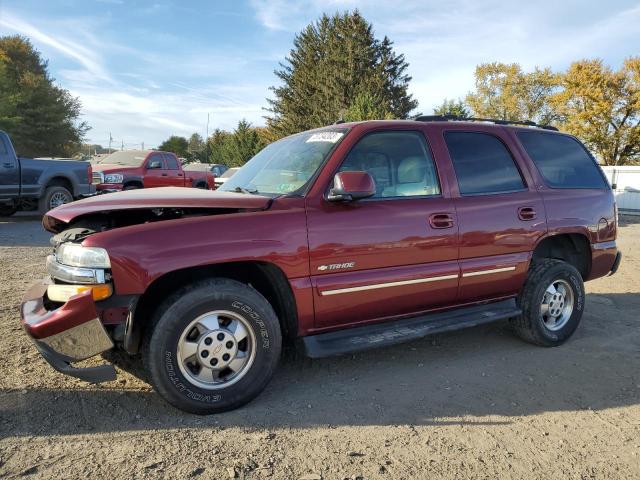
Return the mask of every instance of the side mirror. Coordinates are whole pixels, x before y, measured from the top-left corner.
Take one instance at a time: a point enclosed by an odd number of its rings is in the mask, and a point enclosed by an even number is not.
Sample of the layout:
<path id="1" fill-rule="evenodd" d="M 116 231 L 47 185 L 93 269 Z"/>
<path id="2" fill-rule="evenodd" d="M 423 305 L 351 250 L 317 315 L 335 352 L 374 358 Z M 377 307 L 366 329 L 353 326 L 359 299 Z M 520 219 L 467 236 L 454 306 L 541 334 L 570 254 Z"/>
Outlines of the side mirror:
<path id="1" fill-rule="evenodd" d="M 375 182 L 369 173 L 362 171 L 344 171 L 336 174 L 334 178 L 334 186 L 328 193 L 327 200 L 333 202 L 344 202 L 353 201 L 370 197 L 376 194 L 376 189 Z"/>
<path id="2" fill-rule="evenodd" d="M 162 168 L 161 161 L 157 160 L 151 160 L 147 165 L 147 169 L 160 169 Z"/>

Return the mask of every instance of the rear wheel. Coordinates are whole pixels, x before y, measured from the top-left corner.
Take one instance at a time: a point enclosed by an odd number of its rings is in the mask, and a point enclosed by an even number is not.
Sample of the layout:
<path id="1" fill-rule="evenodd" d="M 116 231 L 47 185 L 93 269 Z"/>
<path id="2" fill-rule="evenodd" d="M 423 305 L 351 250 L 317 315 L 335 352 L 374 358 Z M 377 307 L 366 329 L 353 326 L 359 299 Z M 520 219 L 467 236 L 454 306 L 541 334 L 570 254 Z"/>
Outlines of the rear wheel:
<path id="1" fill-rule="evenodd" d="M 521 316 L 512 320 L 516 333 L 522 338 L 528 342 L 543 346 L 557 346 L 568 340 L 578 327 L 583 313 L 585 297 L 583 281 L 579 272 L 571 265 L 563 261 L 551 259 L 546 259 L 532 264 L 528 277 L 519 300 L 520 306 L 523 312 Z"/>
<path id="2" fill-rule="evenodd" d="M 123 190 L 133 190 L 142 188 L 142 187 L 136 184 L 128 184 L 130 185 L 125 185 L 123 188 Z"/>
<path id="3" fill-rule="evenodd" d="M 264 389 L 275 371 L 281 352 L 281 333 L 278 320 L 271 306 L 263 296 L 245 284 L 230 279 L 215 279 L 200 282 L 183 288 L 159 305 L 152 327 L 147 330 L 142 349 L 143 359 L 153 386 L 164 399 L 181 410 L 199 414 L 216 413 L 236 408 L 250 401 Z"/>
<path id="4" fill-rule="evenodd" d="M 0 207 L 0 217 L 7 217 L 11 216 L 17 212 L 17 208 L 13 206 L 2 206 L 4 207 Z"/>
<path id="5" fill-rule="evenodd" d="M 39 199 L 39 212 L 43 214 L 59 206 L 73 201 L 73 196 L 65 187 L 59 186 L 51 186 L 46 189 L 43 196 Z"/>

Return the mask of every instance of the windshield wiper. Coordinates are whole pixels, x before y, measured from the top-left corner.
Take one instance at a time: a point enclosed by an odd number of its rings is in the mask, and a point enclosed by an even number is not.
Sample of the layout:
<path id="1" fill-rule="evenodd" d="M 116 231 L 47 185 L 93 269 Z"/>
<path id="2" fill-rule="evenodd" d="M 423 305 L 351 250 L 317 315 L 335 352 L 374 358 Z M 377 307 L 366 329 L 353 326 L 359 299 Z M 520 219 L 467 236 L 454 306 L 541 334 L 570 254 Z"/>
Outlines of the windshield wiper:
<path id="1" fill-rule="evenodd" d="M 238 193 L 253 194 L 259 193 L 257 189 L 249 189 L 237 186 L 238 187 L 235 187 L 234 191 Z"/>

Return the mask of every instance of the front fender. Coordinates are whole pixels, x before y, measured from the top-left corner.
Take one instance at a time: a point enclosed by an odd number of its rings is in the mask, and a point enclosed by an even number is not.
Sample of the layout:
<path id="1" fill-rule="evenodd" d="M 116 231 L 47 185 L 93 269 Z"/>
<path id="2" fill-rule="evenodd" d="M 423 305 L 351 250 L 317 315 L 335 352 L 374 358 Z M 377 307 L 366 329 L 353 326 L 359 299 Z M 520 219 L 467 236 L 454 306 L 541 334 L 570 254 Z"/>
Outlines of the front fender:
<path id="1" fill-rule="evenodd" d="M 87 246 L 97 246 L 107 249 L 110 257 L 116 293 L 120 295 L 142 294 L 154 280 L 167 273 L 188 268 L 233 262 L 252 261 L 261 261 L 273 264 L 280 268 L 289 279 L 309 276 L 306 218 L 301 199 L 289 199 L 300 205 L 261 211 L 214 215 L 163 221 L 121 228 L 95 234 L 84 240 L 83 244 Z"/>

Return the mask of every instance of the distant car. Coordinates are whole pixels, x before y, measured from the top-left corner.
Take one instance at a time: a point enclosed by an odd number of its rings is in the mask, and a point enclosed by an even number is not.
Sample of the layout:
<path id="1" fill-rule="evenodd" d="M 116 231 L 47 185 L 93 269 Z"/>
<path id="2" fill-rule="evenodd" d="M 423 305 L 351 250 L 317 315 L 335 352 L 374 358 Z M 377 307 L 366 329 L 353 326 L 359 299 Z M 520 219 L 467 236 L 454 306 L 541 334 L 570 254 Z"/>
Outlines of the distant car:
<path id="1" fill-rule="evenodd" d="M 218 188 L 219 187 L 223 184 L 231 177 L 241 168 L 239 167 L 233 167 L 235 168 L 230 168 L 225 171 L 222 175 L 218 177 L 217 175 L 215 179 L 214 180 L 214 188 Z"/>
<path id="2" fill-rule="evenodd" d="M 209 171 L 216 177 L 220 176 L 230 168 L 225 165 L 221 164 L 199 163 L 192 163 L 183 165 L 184 170 L 189 171 Z"/>
<path id="3" fill-rule="evenodd" d="M 0 216 L 10 216 L 20 210 L 37 210 L 42 213 L 63 204 L 95 193 L 95 187 L 91 184 L 92 174 L 92 165 L 88 162 L 65 159 L 37 159 L 19 158 L 16 154 L 10 138 L 5 132 L 0 131 Z"/>
<path id="4" fill-rule="evenodd" d="M 99 193 L 106 193 L 123 190 L 170 186 L 191 187 L 209 189 L 213 186 L 213 176 L 210 172 L 189 171 L 183 169 L 175 154 L 167 152 L 148 150 L 125 150 L 115 152 L 93 164 L 93 181 Z"/>

